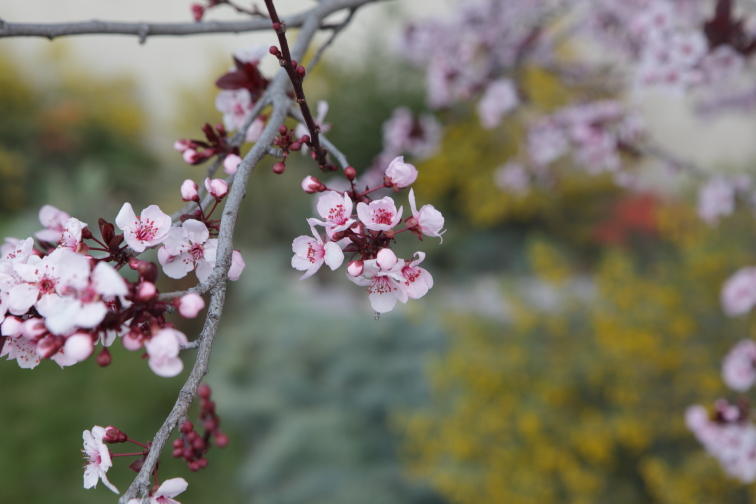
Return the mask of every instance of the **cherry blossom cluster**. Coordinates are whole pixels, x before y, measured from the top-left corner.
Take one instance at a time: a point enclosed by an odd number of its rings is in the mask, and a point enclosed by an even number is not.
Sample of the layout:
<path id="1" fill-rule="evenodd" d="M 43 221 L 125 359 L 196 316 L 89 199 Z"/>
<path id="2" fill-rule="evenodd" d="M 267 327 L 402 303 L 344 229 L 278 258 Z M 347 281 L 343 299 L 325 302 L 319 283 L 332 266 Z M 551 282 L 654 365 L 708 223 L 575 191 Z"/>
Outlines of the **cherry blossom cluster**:
<path id="1" fill-rule="evenodd" d="M 183 317 L 194 318 L 205 306 L 201 296 L 191 293 L 176 297 L 170 302 L 162 301 L 155 285 L 158 275 L 157 264 L 136 258 L 147 249 L 163 245 L 157 253 L 165 275 L 179 279 L 194 269 L 200 282 L 208 278 L 215 264 L 217 239 L 209 237 L 219 229 L 218 221 L 209 218 L 228 190 L 225 181 L 207 179 L 205 183 L 216 204 L 204 210 L 198 200 L 196 184 L 187 180 L 182 187 L 183 199 L 197 202 L 198 210 L 181 216 L 181 222 L 174 226 L 170 217 L 154 205 L 147 207 L 137 217 L 130 203 L 125 203 L 115 219 L 115 224 L 99 218 L 99 239 L 90 231 L 87 224 L 50 205 L 44 206 L 38 214 L 44 229 L 24 240 L 8 238 L 0 250 L 0 355 L 16 361 L 22 368 L 34 368 L 44 359 L 51 359 L 63 367 L 85 360 L 93 354 L 97 344 L 103 346 L 97 357 L 98 365 L 105 366 L 112 362 L 109 348 L 119 337 L 126 349 L 134 351 L 145 348 L 149 366 L 159 376 L 175 376 L 183 370 L 183 363 L 179 356 L 182 345 L 188 344 L 187 337 L 164 318 L 169 308 L 177 310 Z M 235 250 L 228 278 L 237 280 L 245 266 L 240 254 Z M 125 266 L 137 273 L 137 281 L 126 280 L 119 271 Z M 122 232 L 116 235 L 116 225 Z"/>
<path id="2" fill-rule="evenodd" d="M 701 219 L 708 223 L 713 225 L 718 223 L 720 218 L 730 215 L 734 212 L 738 196 L 753 205 L 756 195 L 751 189 L 753 183 L 748 175 L 741 175 L 729 176 L 717 175 L 710 178 L 699 187 L 698 198 L 698 213 Z"/>
<path id="3" fill-rule="evenodd" d="M 190 469 L 193 473 L 208 466 L 208 462 L 205 456 L 211 445 L 211 437 L 219 448 L 225 448 L 228 444 L 228 436 L 219 430 L 220 421 L 215 411 L 215 404 L 211 399 L 211 388 L 206 384 L 201 384 L 197 391 L 200 398 L 200 419 L 205 430 L 204 435 L 200 435 L 195 429 L 192 421 L 185 421 L 180 428 L 180 437 L 173 441 L 173 458 L 183 458 L 188 464 Z"/>
<path id="4" fill-rule="evenodd" d="M 139 472 L 150 449 L 150 442 L 144 444 L 129 438 L 126 434 L 114 427 L 110 426 L 106 427 L 94 426 L 92 430 L 85 430 L 83 434 L 84 446 L 82 451 L 86 462 L 84 469 L 84 489 L 94 488 L 100 480 L 112 491 L 118 495 L 118 489 L 108 481 L 106 472 L 112 467 L 112 458 L 117 457 L 140 457 L 128 467 L 135 472 Z M 184 478 L 174 478 L 157 485 L 157 468 L 154 472 L 155 478 L 155 484 L 150 493 L 150 504 L 180 504 L 172 498 L 185 491 L 188 485 Z M 106 444 L 124 443 L 129 442 L 141 447 L 140 451 L 133 453 L 112 453 Z M 142 504 L 142 499 L 131 499 L 128 504 Z"/>
<path id="5" fill-rule="evenodd" d="M 174 149 L 182 153 L 183 158 L 185 162 L 191 165 L 201 164 L 213 157 L 216 156 L 223 160 L 225 172 L 230 174 L 235 172 L 241 160 L 238 147 L 230 145 L 228 139 L 228 134 L 224 125 L 217 124 L 214 130 L 211 125 L 206 123 L 202 128 L 207 141 L 192 139 L 180 139 L 175 142 Z"/>
<path id="6" fill-rule="evenodd" d="M 709 413 L 705 407 L 700 405 L 690 406 L 686 412 L 686 424 L 709 453 L 719 461 L 726 473 L 746 483 L 756 482 L 756 425 L 752 421 L 746 399 L 742 398 L 735 405 L 724 399 L 715 401 L 713 413 Z M 756 343 L 751 340 L 743 340 L 733 347 L 724 360 L 722 368 L 722 378 L 726 385 L 733 390 L 742 393 L 751 388 L 756 381 Z"/>
<path id="7" fill-rule="evenodd" d="M 398 300 L 405 304 L 408 299 L 417 299 L 425 295 L 433 284 L 432 275 L 419 266 L 425 258 L 424 252 L 416 252 L 412 261 L 398 258 L 390 247 L 397 234 L 408 231 L 422 240 L 422 236 L 442 237 L 444 218 L 432 205 L 424 205 L 418 211 L 413 190 L 408 191 L 411 215 L 402 222 L 403 206 L 397 210 L 395 201 L 389 196 L 372 200 L 369 194 L 379 189 L 392 188 L 396 191 L 410 186 L 417 179 L 417 169 L 398 156 L 387 167 L 382 185 L 359 192 L 354 182 L 356 170 L 349 166 L 343 171 L 352 188 L 341 192 L 330 188 L 310 175 L 303 180 L 302 189 L 308 193 L 322 192 L 317 203 L 317 211 L 321 218 L 307 218 L 313 236 L 300 236 L 294 240 L 292 264 L 294 268 L 305 272 L 301 279 L 311 277 L 324 263 L 334 270 L 341 266 L 347 253 L 352 255 L 347 267 L 347 277 L 356 284 L 367 288 L 371 305 L 375 312 L 384 313 L 392 310 Z M 317 226 L 324 227 L 324 236 L 317 230 Z M 405 226 L 399 230 L 394 229 L 403 222 Z"/>

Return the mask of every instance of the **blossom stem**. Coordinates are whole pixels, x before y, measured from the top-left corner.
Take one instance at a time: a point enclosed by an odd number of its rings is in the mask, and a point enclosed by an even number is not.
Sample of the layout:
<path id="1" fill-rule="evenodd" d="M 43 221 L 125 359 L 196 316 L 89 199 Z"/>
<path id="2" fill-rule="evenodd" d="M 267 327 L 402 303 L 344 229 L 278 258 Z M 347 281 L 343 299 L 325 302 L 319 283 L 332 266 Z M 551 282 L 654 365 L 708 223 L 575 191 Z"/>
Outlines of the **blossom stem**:
<path id="1" fill-rule="evenodd" d="M 132 453 L 111 453 L 111 457 L 116 457 L 135 456 L 142 456 L 146 453 L 142 452 L 136 452 Z"/>
<path id="2" fill-rule="evenodd" d="M 361 193 L 355 195 L 355 199 L 360 198 L 370 193 L 387 187 L 384 182 L 384 184 L 374 188 L 366 190 Z"/>
<path id="3" fill-rule="evenodd" d="M 127 441 L 131 442 L 146 449 L 149 449 L 149 446 L 146 445 L 134 440 L 127 438 Z"/>

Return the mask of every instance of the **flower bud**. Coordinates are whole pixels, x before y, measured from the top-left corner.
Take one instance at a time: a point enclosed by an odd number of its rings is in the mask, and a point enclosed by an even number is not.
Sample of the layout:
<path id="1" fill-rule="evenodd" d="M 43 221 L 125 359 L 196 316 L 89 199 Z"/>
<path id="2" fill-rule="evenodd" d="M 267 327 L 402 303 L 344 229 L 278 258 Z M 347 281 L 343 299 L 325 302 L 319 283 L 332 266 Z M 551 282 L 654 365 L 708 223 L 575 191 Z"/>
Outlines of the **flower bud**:
<path id="1" fill-rule="evenodd" d="M 279 31 L 281 28 L 281 24 L 278 22 L 274 22 L 272 25 L 272 26 L 275 31 Z"/>
<path id="2" fill-rule="evenodd" d="M 236 173 L 239 165 L 242 161 L 241 157 L 235 154 L 230 154 L 225 157 L 223 164 L 224 168 L 224 172 L 228 174 L 232 174 Z"/>
<path id="3" fill-rule="evenodd" d="M 192 13 L 196 22 L 197 22 L 201 21 L 204 13 L 204 8 L 202 5 L 198 4 L 192 4 L 191 7 Z"/>
<path id="4" fill-rule="evenodd" d="M 195 293 L 189 293 L 178 299 L 178 310 L 181 315 L 186 318 L 195 318 L 198 314 L 205 306 L 204 299 L 199 295 Z"/>
<path id="5" fill-rule="evenodd" d="M 201 384 L 198 388 L 198 395 L 203 399 L 209 399 L 211 395 L 211 390 L 208 384 Z"/>
<path id="6" fill-rule="evenodd" d="M 306 144 L 310 142 L 310 136 L 306 134 L 299 138 L 299 141 Z"/>
<path id="7" fill-rule="evenodd" d="M 182 448 L 184 447 L 184 443 L 183 439 L 179 438 L 178 438 L 174 440 L 172 446 L 175 448 Z"/>
<path id="8" fill-rule="evenodd" d="M 302 188 L 306 193 L 311 194 L 318 192 L 318 189 L 321 184 L 319 180 L 312 176 L 307 176 L 302 182 Z"/>
<path id="9" fill-rule="evenodd" d="M 299 77 L 302 78 L 305 76 L 306 72 L 306 71 L 305 67 L 301 66 L 300 66 L 296 68 L 296 71 Z"/>
<path id="10" fill-rule="evenodd" d="M 147 301 L 153 298 L 157 294 L 157 290 L 155 286 L 152 282 L 144 281 L 138 285 L 136 295 L 137 300 L 142 301 Z"/>
<path id="11" fill-rule="evenodd" d="M 198 191 L 197 193 L 198 186 L 195 182 L 187 178 L 182 184 L 180 189 L 183 201 L 194 201 L 198 199 Z"/>
<path id="12" fill-rule="evenodd" d="M 110 353 L 107 348 L 103 348 L 101 352 L 98 355 L 96 359 L 97 364 L 101 367 L 107 367 L 112 361 L 112 357 Z"/>
<path id="13" fill-rule="evenodd" d="M 195 150 L 191 148 L 187 148 L 187 149 L 183 151 L 183 157 L 184 161 L 188 164 L 197 164 L 204 157 Z"/>
<path id="14" fill-rule="evenodd" d="M 36 353 L 43 359 L 47 359 L 55 355 L 63 346 L 65 342 L 64 337 L 48 335 L 40 339 L 36 347 Z"/>
<path id="15" fill-rule="evenodd" d="M 417 180 L 418 173 L 417 169 L 412 165 L 404 162 L 404 158 L 400 156 L 392 160 L 385 172 L 385 176 L 390 182 L 390 184 L 397 188 L 402 188 L 407 187 Z"/>
<path id="16" fill-rule="evenodd" d="M 38 318 L 31 318 L 24 321 L 21 326 L 21 332 L 23 336 L 29 339 L 37 339 L 41 337 L 48 332 L 43 320 Z"/>
<path id="17" fill-rule="evenodd" d="M 122 343 L 125 349 L 131 351 L 136 351 L 140 349 L 143 345 L 142 336 L 141 331 L 135 329 L 125 334 L 122 338 Z"/>
<path id="18" fill-rule="evenodd" d="M 377 254 L 376 259 L 376 263 L 380 268 L 384 270 L 388 270 L 392 268 L 397 262 L 397 258 L 394 252 L 391 249 L 385 248 L 380 250 Z"/>
<path id="19" fill-rule="evenodd" d="M 288 129 L 287 126 L 283 125 L 280 125 L 279 127 L 279 131 L 280 135 L 284 135 L 288 133 Z"/>
<path id="20" fill-rule="evenodd" d="M 297 141 L 295 141 L 290 145 L 289 149 L 293 151 L 300 151 L 302 146 L 301 142 Z"/>
<path id="21" fill-rule="evenodd" d="M 357 260 L 350 262 L 347 268 L 347 271 L 351 276 L 356 277 L 362 274 L 364 270 L 364 264 L 362 260 Z"/>
<path id="22" fill-rule="evenodd" d="M 103 442 L 110 443 L 115 443 L 119 442 L 121 431 L 113 426 L 109 426 L 105 428 L 105 433 L 102 438 Z"/>
<path id="23" fill-rule="evenodd" d="M 218 432 L 215 436 L 215 441 L 216 445 L 220 448 L 223 448 L 227 446 L 229 441 L 228 437 L 225 433 Z"/>
<path id="24" fill-rule="evenodd" d="M 22 328 L 23 322 L 17 317 L 11 316 L 7 316 L 4 320 L 0 326 L 0 335 L 4 336 L 13 337 L 17 337 L 21 335 Z"/>
<path id="25" fill-rule="evenodd" d="M 184 433 L 186 434 L 192 431 L 193 431 L 194 427 L 192 422 L 187 420 L 181 425 L 180 430 Z"/>
<path id="26" fill-rule="evenodd" d="M 344 170 L 344 174 L 349 181 L 353 181 L 356 177 L 356 169 L 351 166 L 347 166 Z"/>
<path id="27" fill-rule="evenodd" d="M 278 47 L 273 45 L 274 46 L 270 46 L 269 51 L 270 54 L 275 55 L 279 54 L 280 50 L 279 51 Z"/>
<path id="28" fill-rule="evenodd" d="M 187 139 L 178 139 L 174 144 L 173 148 L 177 151 L 182 153 L 192 146 L 193 142 Z"/>
<path id="29" fill-rule="evenodd" d="M 298 63 L 297 61 L 292 59 L 291 61 L 291 65 L 293 69 L 297 69 L 298 65 Z"/>
<path id="30" fill-rule="evenodd" d="M 200 469 L 207 467 L 208 463 L 208 461 L 205 457 L 201 458 L 196 461 Z"/>
<path id="31" fill-rule="evenodd" d="M 205 178 L 205 186 L 208 192 L 214 197 L 218 200 L 222 199 L 228 192 L 228 185 L 224 180 L 220 179 L 215 179 Z"/>
<path id="32" fill-rule="evenodd" d="M 277 162 L 273 167 L 273 172 L 277 174 L 281 174 L 284 173 L 285 169 L 285 164 L 282 162 Z"/>
<path id="33" fill-rule="evenodd" d="M 86 333 L 77 332 L 67 338 L 63 347 L 64 354 L 76 360 L 76 362 L 80 362 L 88 358 L 93 353 L 94 345 L 90 334 Z"/>

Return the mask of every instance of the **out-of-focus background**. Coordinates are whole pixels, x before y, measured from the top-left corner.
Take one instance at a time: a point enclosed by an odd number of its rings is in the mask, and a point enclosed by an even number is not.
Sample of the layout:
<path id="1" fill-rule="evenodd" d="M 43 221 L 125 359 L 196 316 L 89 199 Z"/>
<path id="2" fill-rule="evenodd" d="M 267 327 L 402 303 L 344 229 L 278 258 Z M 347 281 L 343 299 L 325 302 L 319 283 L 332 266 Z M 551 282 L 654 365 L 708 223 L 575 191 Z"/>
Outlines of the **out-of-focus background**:
<path id="1" fill-rule="evenodd" d="M 185 477 L 190 484 L 180 501 L 277 504 L 607 503 L 756 502 L 756 491 L 726 478 L 683 425 L 685 406 L 710 402 L 724 393 L 718 364 L 730 345 L 753 332 L 753 319 L 726 319 L 717 300 L 721 284 L 738 266 L 754 263 L 754 218 L 743 209 L 713 229 L 696 218 L 691 191 L 673 180 L 651 174 L 646 190 L 630 192 L 616 187 L 609 178 L 571 174 L 558 187 L 521 196 L 502 192 L 492 183 L 493 171 L 515 152 L 522 132 L 515 124 L 491 131 L 481 129 L 473 109 L 461 107 L 440 116 L 446 128 L 440 153 L 418 164 L 417 198 L 443 211 L 448 231 L 441 246 L 436 239 L 402 245 L 404 255 L 423 249 L 436 286 L 425 296 L 375 320 L 366 297 L 339 272 L 322 271 L 304 283 L 290 266 L 292 239 L 306 232 L 314 198 L 301 192 L 300 182 L 313 166 L 293 158 L 282 177 L 273 174 L 267 161 L 254 172 L 240 218 L 237 242 L 248 268 L 231 289 L 208 376 L 230 447 L 210 452 L 208 468 L 195 474 L 165 453 L 160 477 Z M 180 208 L 179 184 L 186 178 L 201 179 L 205 167 L 188 167 L 171 147 L 177 137 L 199 138 L 203 122 L 219 122 L 213 82 L 230 64 L 233 49 L 273 42 L 270 34 L 150 39 L 141 47 L 133 37 L 86 37 L 56 40 L 0 40 L 0 236 L 27 237 L 40 228 L 36 212 L 49 203 L 92 225 L 102 216 L 112 220 L 125 200 L 138 209 L 157 202 L 167 213 Z M 78 504 L 113 499 L 106 488 L 82 489 L 81 432 L 95 425 L 115 425 L 135 439 L 149 440 L 170 409 L 187 372 L 171 380 L 153 375 L 142 358 L 115 345 L 112 365 L 100 370 L 92 359 L 64 370 L 47 361 L 32 371 L 0 362 L 0 502 Z M 414 18 L 445 13 L 459 1 L 392 2 L 363 8 L 305 84 L 309 99 L 329 101 L 330 138 L 360 171 L 381 151 L 381 125 L 398 105 L 424 112 L 423 76 L 395 54 L 393 39 Z M 729 116 L 710 124 L 691 117 L 684 101 L 650 96 L 643 103 L 650 128 L 669 149 L 712 168 L 746 172 L 755 154 L 756 120 Z M 0 17 L 10 22 L 55 22 L 84 19 L 190 21 L 188 0 L 114 2 L 35 0 L 0 4 Z M 565 99 L 549 76 L 534 74 L 529 85 L 535 101 Z M 134 475 L 117 458 L 108 478 L 123 491 Z M 284 13 L 312 5 L 312 1 L 279 2 Z M 162 290 L 191 286 L 190 278 L 160 283 Z M 182 329 L 193 335 L 198 327 L 184 321 Z M 262 66 L 271 74 L 277 65 L 270 59 Z"/>

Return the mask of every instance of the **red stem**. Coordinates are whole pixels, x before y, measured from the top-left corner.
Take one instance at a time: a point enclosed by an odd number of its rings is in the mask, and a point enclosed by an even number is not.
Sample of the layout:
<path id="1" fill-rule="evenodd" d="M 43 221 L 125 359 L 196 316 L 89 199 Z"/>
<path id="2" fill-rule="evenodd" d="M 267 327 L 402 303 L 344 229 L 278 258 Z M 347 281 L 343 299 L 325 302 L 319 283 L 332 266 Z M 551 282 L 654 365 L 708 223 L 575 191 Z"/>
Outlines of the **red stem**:
<path id="1" fill-rule="evenodd" d="M 143 456 L 145 452 L 136 452 L 134 453 L 111 453 L 111 457 L 116 457 L 135 456 Z"/>
<path id="2" fill-rule="evenodd" d="M 149 449 L 149 446 L 146 445 L 136 441 L 129 438 L 127 438 L 127 441 L 131 442 L 142 447 L 146 449 Z"/>

